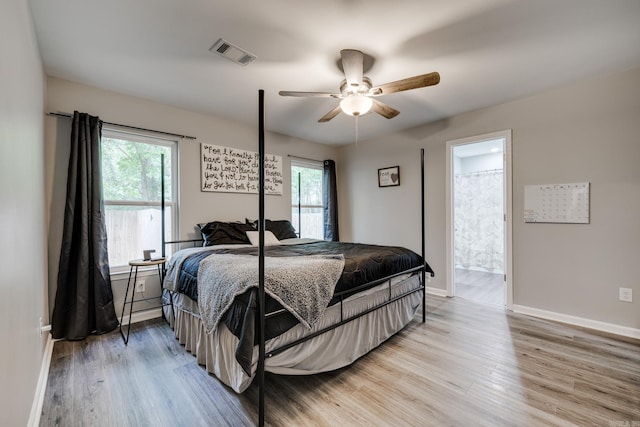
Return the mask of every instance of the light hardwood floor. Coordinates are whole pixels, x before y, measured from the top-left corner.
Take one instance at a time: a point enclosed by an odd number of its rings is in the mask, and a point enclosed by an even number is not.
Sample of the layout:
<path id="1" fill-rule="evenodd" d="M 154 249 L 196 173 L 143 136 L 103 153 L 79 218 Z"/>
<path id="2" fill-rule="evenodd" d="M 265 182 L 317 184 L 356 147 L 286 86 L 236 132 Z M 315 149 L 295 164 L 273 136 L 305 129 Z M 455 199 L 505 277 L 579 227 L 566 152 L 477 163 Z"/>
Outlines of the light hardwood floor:
<path id="1" fill-rule="evenodd" d="M 421 323 L 419 315 L 402 331 L 349 367 L 333 372 L 303 377 L 292 377 L 267 374 L 267 425 L 279 426 L 569 426 L 640 427 L 640 342 L 506 312 L 502 309 L 457 298 L 428 297 L 427 323 Z M 125 347 L 119 334 L 115 332 L 78 342 L 55 342 L 41 421 L 41 426 L 235 426 L 254 425 L 257 420 L 257 387 L 253 384 L 243 395 L 237 395 L 205 372 L 174 338 L 172 330 L 161 319 L 133 325 L 129 345 Z"/>
<path id="2" fill-rule="evenodd" d="M 467 299 L 478 302 L 504 307 L 505 303 L 505 288 L 504 275 L 500 274 L 456 268 L 455 271 L 455 295 Z"/>

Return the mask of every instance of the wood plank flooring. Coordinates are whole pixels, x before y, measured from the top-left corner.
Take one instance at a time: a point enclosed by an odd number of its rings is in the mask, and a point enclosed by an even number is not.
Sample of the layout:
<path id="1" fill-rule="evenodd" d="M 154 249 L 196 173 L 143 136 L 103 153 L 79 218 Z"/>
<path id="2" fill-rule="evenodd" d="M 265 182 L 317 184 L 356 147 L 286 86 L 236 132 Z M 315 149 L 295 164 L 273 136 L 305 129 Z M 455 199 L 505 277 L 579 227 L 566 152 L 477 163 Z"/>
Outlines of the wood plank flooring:
<path id="1" fill-rule="evenodd" d="M 457 298 L 449 299 L 429 296 L 427 323 L 420 323 L 420 314 L 402 331 L 349 367 L 328 373 L 302 377 L 268 375 L 266 424 L 276 426 L 573 426 L 640 427 L 640 342 L 507 312 L 502 309 Z M 243 395 L 237 395 L 196 364 L 196 359 L 177 343 L 169 326 L 159 319 L 133 325 L 129 345 L 125 347 L 118 331 L 77 342 L 60 341 L 55 344 L 40 426 L 247 426 L 257 424 L 257 388 L 254 383 Z"/>
<path id="2" fill-rule="evenodd" d="M 505 304 L 505 288 L 504 275 L 500 274 L 455 268 L 455 295 L 459 297 L 482 303 L 495 305 L 503 308 Z"/>

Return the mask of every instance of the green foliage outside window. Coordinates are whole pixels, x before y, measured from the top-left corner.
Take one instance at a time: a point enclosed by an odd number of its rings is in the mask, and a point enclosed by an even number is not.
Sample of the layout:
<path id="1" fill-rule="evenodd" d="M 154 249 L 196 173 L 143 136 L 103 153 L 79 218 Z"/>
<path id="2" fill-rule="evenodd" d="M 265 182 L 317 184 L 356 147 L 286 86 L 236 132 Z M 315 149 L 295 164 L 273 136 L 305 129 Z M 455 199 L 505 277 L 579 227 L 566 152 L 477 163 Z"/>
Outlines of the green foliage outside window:
<path id="1" fill-rule="evenodd" d="M 160 205 L 161 199 L 161 154 L 164 154 L 165 210 L 165 235 L 169 240 L 173 239 L 177 207 L 173 199 L 172 166 L 175 153 L 175 145 L 166 144 L 162 141 L 154 140 L 148 143 L 142 137 L 129 140 L 124 136 L 103 133 L 101 140 L 101 149 L 102 181 L 105 206 L 105 215 L 110 268 L 115 271 L 127 268 L 129 260 L 141 258 L 143 250 L 154 249 L 158 255 L 162 253 L 162 230 Z M 166 248 L 169 256 L 172 248 Z"/>
<path id="2" fill-rule="evenodd" d="M 306 167 L 292 164 L 291 169 L 292 195 L 292 222 L 298 232 L 300 237 L 323 239 L 323 172 L 322 168 Z M 299 218 L 298 201 L 298 177 L 300 177 L 300 204 L 302 205 L 300 211 L 301 215 Z"/>
<path id="3" fill-rule="evenodd" d="M 165 200 L 170 201 L 172 193 L 171 184 L 171 147 L 144 143 L 102 137 L 102 168 L 104 200 L 131 201 L 160 201 L 160 164 L 161 154 L 165 153 Z"/>
<path id="4" fill-rule="evenodd" d="M 291 170 L 292 192 L 292 205 L 298 205 L 298 174 L 300 174 L 301 188 L 300 201 L 303 206 L 323 206 L 323 194 L 322 190 L 323 178 L 323 171 L 320 169 L 315 169 L 296 166 L 292 165 Z"/>

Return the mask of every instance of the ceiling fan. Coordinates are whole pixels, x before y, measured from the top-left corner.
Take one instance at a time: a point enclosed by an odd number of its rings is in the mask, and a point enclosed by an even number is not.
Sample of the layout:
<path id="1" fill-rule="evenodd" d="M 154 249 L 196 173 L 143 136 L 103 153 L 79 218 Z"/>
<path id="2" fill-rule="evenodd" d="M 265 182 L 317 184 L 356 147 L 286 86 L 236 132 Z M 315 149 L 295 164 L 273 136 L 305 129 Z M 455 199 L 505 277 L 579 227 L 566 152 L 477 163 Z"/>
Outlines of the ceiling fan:
<path id="1" fill-rule="evenodd" d="M 337 116 L 341 111 L 352 116 L 359 116 L 373 111 L 388 119 L 398 116 L 399 111 L 376 99 L 378 96 L 435 85 L 440 82 L 440 75 L 436 72 L 411 77 L 374 87 L 370 78 L 364 75 L 364 55 L 361 51 L 350 49 L 345 49 L 340 51 L 342 66 L 345 76 L 340 86 L 340 93 L 315 92 L 279 91 L 280 96 L 307 97 L 327 97 L 341 99 L 339 105 L 320 118 L 319 123 L 327 122 Z"/>

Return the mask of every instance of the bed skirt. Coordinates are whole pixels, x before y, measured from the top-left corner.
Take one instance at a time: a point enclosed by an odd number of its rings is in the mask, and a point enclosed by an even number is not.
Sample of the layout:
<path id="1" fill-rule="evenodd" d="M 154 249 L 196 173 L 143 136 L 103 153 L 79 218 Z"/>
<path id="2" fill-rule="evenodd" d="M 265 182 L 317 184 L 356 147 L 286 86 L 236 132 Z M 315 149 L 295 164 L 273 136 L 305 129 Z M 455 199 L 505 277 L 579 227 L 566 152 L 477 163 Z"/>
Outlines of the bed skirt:
<path id="1" fill-rule="evenodd" d="M 266 359 L 265 370 L 272 373 L 290 375 L 306 375 L 334 370 L 350 364 L 379 345 L 407 325 L 414 317 L 422 302 L 422 292 L 415 292 L 339 327 Z M 213 334 L 207 334 L 198 314 L 197 303 L 182 294 L 173 294 L 174 311 L 170 306 L 164 306 L 165 314 L 179 342 L 196 357 L 197 362 L 238 393 L 242 393 L 251 384 L 257 368 L 258 346 L 254 347 L 252 375 L 248 376 L 236 361 L 235 352 L 238 340 L 222 322 Z M 346 299 L 343 305 L 343 317 L 347 318 L 389 300 L 390 298 L 420 287 L 420 273 L 391 284 L 385 283 Z M 340 303 L 328 308 L 311 330 L 299 324 L 283 334 L 266 342 L 266 353 L 340 321 L 341 315 Z"/>

